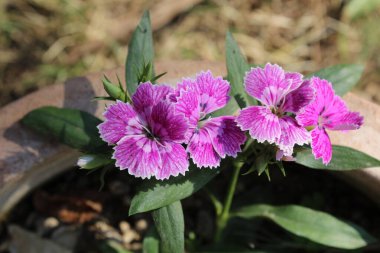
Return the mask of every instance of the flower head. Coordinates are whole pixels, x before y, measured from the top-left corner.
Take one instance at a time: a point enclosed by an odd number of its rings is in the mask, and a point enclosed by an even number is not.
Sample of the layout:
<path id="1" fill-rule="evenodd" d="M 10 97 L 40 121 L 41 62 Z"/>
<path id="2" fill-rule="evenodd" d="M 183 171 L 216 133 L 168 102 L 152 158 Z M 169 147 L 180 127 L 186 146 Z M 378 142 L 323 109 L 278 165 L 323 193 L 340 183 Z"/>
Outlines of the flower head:
<path id="1" fill-rule="evenodd" d="M 350 112 L 344 102 L 339 96 L 335 94 L 331 84 L 326 80 L 320 79 L 317 77 L 312 77 L 310 82 L 316 91 L 316 96 L 313 102 L 308 105 L 298 114 L 296 118 L 299 124 L 304 127 L 312 127 L 311 135 L 312 141 L 311 143 L 312 151 L 316 159 L 322 158 L 323 163 L 327 165 L 330 161 L 332 156 L 332 148 L 329 136 L 326 131 L 326 129 L 333 130 L 351 130 L 358 129 L 363 123 L 363 117 L 356 112 Z"/>
<path id="2" fill-rule="evenodd" d="M 102 139 L 111 145 L 115 145 L 113 157 L 116 161 L 115 165 L 121 169 L 127 169 L 129 173 L 137 177 L 146 178 L 153 176 L 159 179 L 165 179 L 180 174 L 184 174 L 188 169 L 188 159 L 187 154 L 184 148 L 181 144 L 185 141 L 185 134 L 188 128 L 188 124 L 185 118 L 181 115 L 176 114 L 174 105 L 168 101 L 167 97 L 174 91 L 169 86 L 161 85 L 153 85 L 149 82 L 139 84 L 135 94 L 132 97 L 133 105 L 119 101 L 115 104 L 108 107 L 104 114 L 106 120 L 98 126 L 100 133 Z"/>
<path id="3" fill-rule="evenodd" d="M 197 75 L 195 80 L 189 79 L 183 79 L 178 85 L 175 98 L 170 98 L 176 102 L 176 110 L 187 118 L 190 126 L 186 136 L 188 145 L 187 150 L 194 162 L 199 167 L 217 167 L 220 163 L 221 158 L 225 158 L 227 155 L 235 157 L 240 150 L 240 146 L 245 142 L 246 138 L 244 133 L 237 127 L 234 116 L 224 116 L 213 118 L 206 118 L 207 115 L 225 106 L 229 99 L 228 95 L 230 88 L 229 83 L 220 77 L 213 77 L 210 71 L 206 71 Z"/>
<path id="4" fill-rule="evenodd" d="M 247 93 L 259 101 L 263 105 L 255 106 L 250 106 L 242 110 L 237 118 L 238 125 L 243 130 L 249 130 L 251 137 L 259 142 L 275 143 L 279 147 L 280 153 L 284 156 L 291 156 L 293 152 L 293 148 L 295 144 L 302 145 L 309 142 L 310 136 L 308 132 L 296 122 L 296 120 L 289 115 L 298 113 L 301 109 L 312 101 L 314 93 L 309 81 L 302 81 L 302 74 L 285 72 L 282 68 L 277 65 L 268 64 L 263 68 L 253 68 L 246 74 L 244 83 Z"/>

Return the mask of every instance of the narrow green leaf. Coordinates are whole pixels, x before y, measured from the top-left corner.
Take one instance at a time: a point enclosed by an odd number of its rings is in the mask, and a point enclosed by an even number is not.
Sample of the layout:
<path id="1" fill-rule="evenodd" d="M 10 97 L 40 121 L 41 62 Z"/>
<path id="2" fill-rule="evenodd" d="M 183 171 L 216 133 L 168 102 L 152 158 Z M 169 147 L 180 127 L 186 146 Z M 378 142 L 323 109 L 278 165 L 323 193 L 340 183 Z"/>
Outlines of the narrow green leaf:
<path id="1" fill-rule="evenodd" d="M 245 58 L 240 51 L 239 47 L 237 43 L 230 32 L 227 32 L 226 37 L 226 55 L 227 75 L 227 79 L 231 85 L 231 95 L 234 97 L 241 109 L 251 104 L 258 104 L 255 100 L 246 93 L 244 85 L 244 77 L 246 73 L 250 68 L 250 67 Z"/>
<path id="2" fill-rule="evenodd" d="M 184 245 L 184 220 L 182 208 L 180 201 L 176 201 L 169 205 L 158 209 L 152 212 L 153 219 L 158 233 L 160 237 L 160 247 L 162 253 L 180 253 L 185 252 Z"/>
<path id="3" fill-rule="evenodd" d="M 344 249 L 355 249 L 363 247 L 376 241 L 376 239 L 371 236 L 362 229 L 355 225 L 338 219 L 329 214 L 304 207 L 295 205 L 277 206 L 272 206 L 264 204 L 257 204 L 240 208 L 233 213 L 233 216 L 249 219 L 257 217 L 263 217 L 269 219 L 288 231 L 296 235 L 320 244 L 332 247 Z"/>
<path id="4" fill-rule="evenodd" d="M 342 96 L 353 88 L 358 82 L 364 70 L 364 66 L 360 64 L 340 64 L 342 65 L 337 65 L 326 68 L 318 71 L 307 76 L 309 77 L 316 76 L 325 79 L 332 83 L 336 94 Z"/>
<path id="5" fill-rule="evenodd" d="M 28 113 L 21 121 L 22 124 L 45 136 L 54 138 L 62 143 L 79 150 L 96 153 L 100 150 L 108 150 L 107 144 L 101 140 L 97 127 L 102 121 L 94 116 L 86 112 L 74 109 L 62 108 L 48 106 L 36 109 Z"/>
<path id="6" fill-rule="evenodd" d="M 125 71 L 125 76 L 127 87 L 129 94 L 134 94 L 138 84 L 139 73 L 143 73 L 145 67 L 147 63 L 153 64 L 154 54 L 153 42 L 151 24 L 149 12 L 145 11 L 138 26 L 136 28 L 133 34 L 130 42 L 128 48 L 128 54 L 126 62 Z M 152 74 L 154 77 L 153 67 L 152 65 Z"/>
<path id="7" fill-rule="evenodd" d="M 147 233 L 144 238 L 143 241 L 143 253 L 159 253 L 159 244 L 160 246 L 159 236 L 155 227 L 152 227 Z"/>
<path id="8" fill-rule="evenodd" d="M 337 146 L 333 145 L 332 158 L 331 162 L 327 166 L 322 163 L 321 159 L 316 160 L 313 155 L 310 148 L 304 149 L 296 153 L 296 163 L 303 165 L 310 168 L 317 169 L 322 169 L 340 171 L 349 170 L 362 169 L 372 167 L 380 167 L 380 161 L 364 153 L 348 147 L 341 146 Z"/>
<path id="9" fill-rule="evenodd" d="M 80 156 L 78 159 L 77 165 L 81 168 L 84 169 L 93 169 L 106 166 L 112 163 L 111 155 L 109 154 L 87 154 Z"/>
<path id="10" fill-rule="evenodd" d="M 136 195 L 133 197 L 129 211 L 129 215 L 153 210 L 170 204 L 174 202 L 188 197 L 200 189 L 205 185 L 221 171 L 218 169 L 199 169 L 193 167 L 183 176 L 171 177 L 170 179 L 162 181 L 152 179 L 143 181 L 138 190 Z"/>

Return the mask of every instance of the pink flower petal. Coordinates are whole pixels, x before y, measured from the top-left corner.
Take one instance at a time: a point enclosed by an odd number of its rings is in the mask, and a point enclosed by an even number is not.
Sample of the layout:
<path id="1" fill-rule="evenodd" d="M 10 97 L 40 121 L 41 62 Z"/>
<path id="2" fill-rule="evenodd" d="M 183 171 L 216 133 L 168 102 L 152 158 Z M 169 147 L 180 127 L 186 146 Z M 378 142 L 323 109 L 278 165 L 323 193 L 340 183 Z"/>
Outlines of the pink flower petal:
<path id="1" fill-rule="evenodd" d="M 281 127 L 281 135 L 279 139 L 275 142 L 277 143 L 279 148 L 283 151 L 283 155 L 286 156 L 292 156 L 293 152 L 293 148 L 296 144 L 301 146 L 310 142 L 311 139 L 310 134 L 306 129 L 302 127 L 297 124 L 296 120 L 288 116 L 283 116 L 285 117 L 280 118 L 279 122 Z"/>
<path id="2" fill-rule="evenodd" d="M 302 77 L 303 79 L 303 75 L 299 73 L 295 72 L 286 72 L 285 75 L 285 79 L 287 79 L 290 84 L 290 86 L 288 92 L 294 91 L 295 90 L 299 88 L 303 82 Z"/>
<path id="3" fill-rule="evenodd" d="M 221 159 L 219 155 L 214 149 L 211 138 L 206 129 L 202 128 L 193 134 L 193 135 L 187 147 L 187 151 L 189 152 L 190 156 L 195 164 L 200 168 L 204 167 L 208 167 L 212 168 L 214 167 L 218 167 Z"/>
<path id="4" fill-rule="evenodd" d="M 170 94 L 174 93 L 174 89 L 169 86 L 165 85 L 154 85 L 149 82 L 147 82 L 139 84 L 135 93 L 132 97 L 133 105 L 136 111 L 140 113 L 142 113 L 146 112 L 148 108 L 150 108 L 158 103 L 163 100 L 168 99 L 169 99 Z"/>
<path id="5" fill-rule="evenodd" d="M 195 128 L 197 125 L 199 118 L 200 120 L 200 115 L 199 100 L 197 95 L 195 91 L 191 90 L 187 91 L 182 90 L 181 93 L 180 97 L 177 98 L 177 103 L 175 104 L 176 108 L 176 111 L 181 114 L 185 116 L 184 117 L 188 119 L 190 127 Z"/>
<path id="6" fill-rule="evenodd" d="M 180 174 L 185 175 L 185 172 L 188 171 L 189 163 L 187 153 L 184 147 L 179 144 L 166 142 L 158 146 L 162 161 L 162 168 L 156 172 L 156 179 L 166 179 L 172 176 L 177 176 Z"/>
<path id="7" fill-rule="evenodd" d="M 248 130 L 252 138 L 260 142 L 268 141 L 269 143 L 273 143 L 280 137 L 281 133 L 281 128 L 278 116 L 272 113 L 270 109 L 262 106 L 251 106 L 242 110 L 236 120 L 237 124 L 243 131 Z"/>
<path id="8" fill-rule="evenodd" d="M 151 117 L 148 122 L 154 136 L 160 141 L 171 141 L 179 143 L 183 142 L 187 139 L 185 135 L 188 129 L 188 123 L 184 116 L 180 114 L 176 113 L 174 105 L 166 101 L 162 101 L 152 107 Z"/>
<path id="9" fill-rule="evenodd" d="M 331 129 L 334 130 L 354 130 L 360 128 L 360 127 L 363 123 L 363 117 L 357 112 L 349 112 L 345 113 L 342 113 L 339 118 L 339 120 L 332 125 L 328 126 L 327 124 L 326 127 Z"/>
<path id="10" fill-rule="evenodd" d="M 283 112 L 291 112 L 296 114 L 297 113 L 303 108 L 312 102 L 315 96 L 315 92 L 311 85 L 309 81 L 304 81 L 299 88 L 298 88 L 294 90 L 285 96 L 284 100 L 284 104 L 280 107 Z"/>
<path id="11" fill-rule="evenodd" d="M 234 116 L 221 116 L 223 117 L 212 118 L 208 120 L 202 128 L 206 129 L 211 138 L 214 149 L 218 153 L 220 157 L 225 158 L 226 155 L 236 157 L 238 152 L 242 151 L 240 147 L 246 140 L 246 136 L 236 124 Z"/>
<path id="12" fill-rule="evenodd" d="M 198 95 L 201 110 L 204 114 L 208 114 L 221 108 L 225 106 L 229 100 L 229 96 L 230 86 L 228 82 L 221 77 L 213 77 L 211 71 L 202 72 L 196 76 L 196 87 Z"/>
<path id="13" fill-rule="evenodd" d="M 246 74 L 244 81 L 246 90 L 248 94 L 257 99 L 264 104 L 270 106 L 276 106 L 286 94 L 292 86 L 296 81 L 293 82 L 293 78 L 297 78 L 292 74 L 287 75 L 291 80 L 286 79 L 285 73 L 283 69 L 277 65 L 274 65 L 267 63 L 264 69 L 259 67 L 257 68 L 253 68 L 248 72 Z"/>
<path id="14" fill-rule="evenodd" d="M 104 114 L 106 120 L 98 126 L 99 131 L 102 139 L 110 144 L 114 144 L 118 142 L 122 138 L 127 135 L 137 135 L 142 134 L 142 126 L 138 117 L 136 113 L 130 104 L 119 101 L 117 103 L 109 106 Z"/>
<path id="15" fill-rule="evenodd" d="M 126 169 L 128 170 L 129 174 L 136 176 L 134 177 L 149 178 L 157 174 L 157 171 L 162 168 L 162 162 L 156 142 L 144 136 L 126 136 L 118 142 L 116 147 L 114 149 L 115 151 L 112 158 L 116 160 L 115 166 L 123 170 Z"/>
<path id="16" fill-rule="evenodd" d="M 326 165 L 331 161 L 332 155 L 332 147 L 330 139 L 328 135 L 324 129 L 315 128 L 311 133 L 312 140 L 312 144 L 311 145 L 313 154 L 316 159 L 322 158 L 323 163 Z"/>

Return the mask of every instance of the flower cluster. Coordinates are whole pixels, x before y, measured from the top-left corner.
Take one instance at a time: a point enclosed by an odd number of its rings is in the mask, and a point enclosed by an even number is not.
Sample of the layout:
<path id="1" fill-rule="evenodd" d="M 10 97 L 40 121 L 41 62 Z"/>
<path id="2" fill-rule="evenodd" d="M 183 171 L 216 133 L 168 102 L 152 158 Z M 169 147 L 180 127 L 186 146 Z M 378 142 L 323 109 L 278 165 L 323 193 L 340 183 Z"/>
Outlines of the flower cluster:
<path id="1" fill-rule="evenodd" d="M 326 80 L 322 80 L 317 77 L 313 77 L 309 80 L 303 80 L 302 74 L 285 72 L 282 68 L 277 65 L 268 64 L 263 68 L 253 68 L 245 75 L 245 86 L 247 93 L 259 101 L 262 105 L 248 107 L 242 110 L 237 118 L 237 122 L 242 130 L 249 130 L 251 137 L 259 142 L 275 143 L 278 148 L 276 159 L 292 159 L 293 148 L 296 144 L 301 145 L 307 144 L 311 142 L 312 151 L 316 159 L 322 158 L 323 163 L 327 165 L 330 161 L 332 156 L 332 148 L 330 140 L 325 129 L 336 130 L 349 130 L 358 129 L 363 123 L 363 117 L 356 112 L 350 112 L 344 102 L 339 96 L 335 95 L 331 84 Z M 311 133 L 308 130 L 312 129 Z"/>
<path id="2" fill-rule="evenodd" d="M 132 104 L 119 101 L 108 107 L 104 115 L 106 120 L 98 126 L 102 139 L 114 147 L 113 158 L 120 169 L 127 169 L 129 173 L 137 177 L 164 179 L 186 173 L 189 166 L 189 157 L 198 168 L 207 167 L 212 168 L 220 166 L 220 160 L 228 156 L 236 157 L 246 140 L 244 131 L 248 130 L 251 137 L 261 143 L 275 144 L 277 150 L 276 159 L 292 160 L 294 145 L 303 145 L 311 143 L 312 150 L 316 159 L 322 158 L 323 163 L 328 164 L 332 155 L 331 143 L 325 130 L 348 130 L 360 128 L 364 120 L 357 112 L 350 112 L 341 98 L 335 94 L 331 84 L 327 81 L 314 77 L 309 80 L 304 80 L 302 74 L 286 72 L 277 65 L 268 64 L 263 68 L 253 68 L 246 74 L 244 83 L 247 93 L 258 101 L 259 105 L 249 106 L 238 112 L 238 116 L 228 116 L 212 117 L 212 113 L 226 106 L 229 100 L 230 84 L 221 77 L 214 77 L 210 71 L 199 73 L 195 79 L 185 78 L 174 89 L 166 85 L 154 85 L 149 82 L 141 83 L 132 97 Z"/>
<path id="3" fill-rule="evenodd" d="M 106 120 L 98 126 L 102 139 L 115 147 L 113 157 L 116 161 L 116 166 L 122 169 L 127 169 L 129 173 L 137 177 L 146 178 L 154 177 L 158 179 L 164 179 L 184 173 L 188 170 L 189 164 L 188 153 L 198 167 L 217 167 L 222 159 L 227 155 L 236 157 L 241 145 L 246 141 L 245 133 L 237 127 L 234 116 L 224 116 L 214 118 L 207 116 L 216 110 L 225 106 L 229 99 L 228 95 L 230 88 L 229 83 L 220 77 L 214 78 L 210 72 L 202 72 L 194 79 L 184 79 L 175 90 L 165 85 L 153 85 L 149 82 L 141 83 L 132 97 L 132 104 L 126 103 L 120 101 L 108 107 L 104 115 Z"/>

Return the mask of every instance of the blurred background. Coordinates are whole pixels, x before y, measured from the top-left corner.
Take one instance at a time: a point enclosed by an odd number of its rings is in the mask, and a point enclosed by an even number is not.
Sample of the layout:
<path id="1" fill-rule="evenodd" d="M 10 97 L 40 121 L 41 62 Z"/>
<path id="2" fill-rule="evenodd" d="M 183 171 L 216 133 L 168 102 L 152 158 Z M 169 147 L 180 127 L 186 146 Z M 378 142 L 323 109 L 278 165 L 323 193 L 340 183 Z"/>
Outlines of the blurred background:
<path id="1" fill-rule="evenodd" d="M 131 0 L 0 0 L 0 107 L 38 88 L 64 80 L 70 77 L 117 67 L 124 64 L 129 38 L 144 9 L 150 9 L 153 24 L 156 59 L 201 59 L 224 62 L 224 42 L 226 30 L 230 29 L 250 62 L 257 64 L 269 62 L 281 64 L 288 70 L 306 73 L 331 65 L 341 63 L 362 63 L 366 65 L 365 74 L 356 90 L 360 95 L 380 104 L 380 0 L 294 0 L 290 1 L 270 0 L 263 1 L 255 0 L 163 0 L 159 1 Z"/>

